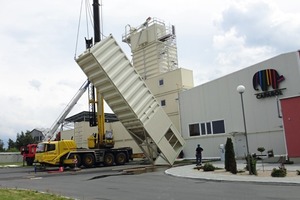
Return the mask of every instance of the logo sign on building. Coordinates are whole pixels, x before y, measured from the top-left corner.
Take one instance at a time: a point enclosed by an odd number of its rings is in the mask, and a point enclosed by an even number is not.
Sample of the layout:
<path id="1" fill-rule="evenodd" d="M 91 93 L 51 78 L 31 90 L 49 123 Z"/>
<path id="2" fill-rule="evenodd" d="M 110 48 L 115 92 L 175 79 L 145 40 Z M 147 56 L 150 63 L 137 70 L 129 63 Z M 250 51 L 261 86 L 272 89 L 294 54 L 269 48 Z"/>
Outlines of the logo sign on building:
<path id="1" fill-rule="evenodd" d="M 264 69 L 266 70 L 262 70 L 255 73 L 253 77 L 253 86 L 254 90 L 259 91 L 261 90 L 263 92 L 257 93 L 255 94 L 257 99 L 261 99 L 264 98 L 277 96 L 282 95 L 282 90 L 287 89 L 285 88 L 279 88 L 279 84 L 283 81 L 285 80 L 284 76 L 279 74 L 275 69 Z"/>

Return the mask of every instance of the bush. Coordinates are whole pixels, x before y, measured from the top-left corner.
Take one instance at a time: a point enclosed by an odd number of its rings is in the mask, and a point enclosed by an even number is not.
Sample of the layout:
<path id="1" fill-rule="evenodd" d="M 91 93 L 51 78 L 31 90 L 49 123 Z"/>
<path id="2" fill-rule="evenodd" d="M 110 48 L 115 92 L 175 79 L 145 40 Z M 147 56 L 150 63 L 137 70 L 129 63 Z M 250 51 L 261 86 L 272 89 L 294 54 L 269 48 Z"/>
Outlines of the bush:
<path id="1" fill-rule="evenodd" d="M 214 171 L 215 169 L 215 167 L 210 163 L 205 163 L 203 167 L 203 171 Z"/>
<path id="2" fill-rule="evenodd" d="M 251 168 L 251 174 L 257 175 L 256 164 L 256 160 L 253 156 L 249 155 L 249 157 Z M 248 166 L 248 160 L 246 155 L 245 159 L 247 164 L 246 165 L 246 170 L 249 171 Z"/>
<path id="3" fill-rule="evenodd" d="M 263 147 L 258 147 L 257 150 L 258 151 L 262 154 L 262 152 L 266 151 L 265 150 L 265 148 Z"/>
<path id="4" fill-rule="evenodd" d="M 232 174 L 236 174 L 237 172 L 237 168 L 236 163 L 235 154 L 233 146 L 232 140 L 231 138 L 227 138 L 226 144 L 225 147 L 225 167 L 226 171 L 230 171 Z"/>
<path id="5" fill-rule="evenodd" d="M 283 166 L 282 168 L 278 168 L 280 169 L 273 168 L 271 175 L 273 177 L 285 177 L 287 173 L 285 168 Z"/>

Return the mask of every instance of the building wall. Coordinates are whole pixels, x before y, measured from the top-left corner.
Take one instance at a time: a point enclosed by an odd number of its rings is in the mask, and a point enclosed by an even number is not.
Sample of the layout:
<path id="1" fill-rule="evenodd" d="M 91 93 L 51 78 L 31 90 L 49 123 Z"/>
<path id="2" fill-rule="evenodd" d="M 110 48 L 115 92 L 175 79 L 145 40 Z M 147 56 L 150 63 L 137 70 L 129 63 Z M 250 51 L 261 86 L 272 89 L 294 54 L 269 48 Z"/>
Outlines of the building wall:
<path id="1" fill-rule="evenodd" d="M 172 122 L 179 131 L 180 129 L 179 107 L 178 100 L 178 94 L 182 91 L 192 88 L 194 86 L 193 79 L 193 73 L 191 70 L 180 68 L 178 69 L 158 75 L 149 79 L 145 80 L 147 86 L 159 102 L 165 101 L 165 105 L 161 105 L 166 113 L 170 118 Z M 161 84 L 163 80 L 163 84 Z"/>
<path id="2" fill-rule="evenodd" d="M 44 137 L 43 133 L 42 132 L 42 131 L 35 129 L 34 129 L 31 131 L 31 135 L 33 139 L 37 142 L 43 141 Z"/>
<path id="3" fill-rule="evenodd" d="M 263 93 L 259 85 L 256 91 L 253 86 L 253 77 L 257 72 L 267 69 L 274 69 L 286 78 L 279 83 L 279 89 L 283 89 L 280 98 L 300 93 L 299 62 L 299 52 L 292 52 L 275 57 L 231 74 L 180 93 L 180 109 L 182 126 L 181 128 L 182 134 L 187 143 L 184 151 L 185 157 L 194 158 L 195 152 L 196 144 L 200 143 L 204 148 L 203 157 L 220 157 L 219 144 L 226 144 L 226 137 L 232 137 L 234 142 L 235 152 L 239 158 L 246 154 L 246 147 L 240 95 L 236 90 L 238 85 L 244 85 L 246 89 L 243 94 L 245 113 L 247 131 L 248 135 L 250 152 L 257 153 L 257 148 L 262 146 L 267 150 L 273 149 L 274 153 L 278 155 L 286 153 L 285 146 L 282 119 L 278 117 L 276 97 L 274 96 L 260 99 L 256 98 L 256 94 Z M 224 120 L 225 129 L 225 133 L 217 134 L 193 136 L 189 136 L 189 124 L 210 123 L 216 120 Z M 272 88 L 270 85 L 267 92 L 271 94 Z"/>

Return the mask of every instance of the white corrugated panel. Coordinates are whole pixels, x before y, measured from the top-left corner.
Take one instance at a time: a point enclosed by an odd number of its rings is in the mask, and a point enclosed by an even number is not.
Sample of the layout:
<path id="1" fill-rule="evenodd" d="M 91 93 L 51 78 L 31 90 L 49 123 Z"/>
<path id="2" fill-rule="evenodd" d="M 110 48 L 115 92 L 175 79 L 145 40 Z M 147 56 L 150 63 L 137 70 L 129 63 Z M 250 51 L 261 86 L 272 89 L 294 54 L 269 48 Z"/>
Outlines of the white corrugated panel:
<path id="1" fill-rule="evenodd" d="M 167 115 L 153 96 L 140 76 L 131 64 L 113 37 L 114 36 L 110 36 L 97 44 L 80 55 L 76 61 L 89 79 L 100 92 L 107 103 L 118 118 L 139 145 L 142 146 L 150 138 L 157 146 L 161 152 L 160 156 L 157 160 L 159 163 L 162 159 L 172 165 L 184 146 L 185 142 Z"/>

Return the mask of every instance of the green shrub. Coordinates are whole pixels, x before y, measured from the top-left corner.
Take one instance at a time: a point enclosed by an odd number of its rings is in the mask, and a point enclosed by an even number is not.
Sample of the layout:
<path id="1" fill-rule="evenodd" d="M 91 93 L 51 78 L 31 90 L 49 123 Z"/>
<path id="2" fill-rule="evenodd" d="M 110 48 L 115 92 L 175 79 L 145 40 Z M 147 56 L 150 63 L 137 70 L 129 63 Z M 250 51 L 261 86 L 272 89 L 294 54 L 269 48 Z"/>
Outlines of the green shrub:
<path id="1" fill-rule="evenodd" d="M 215 167 L 210 163 L 205 163 L 203 167 L 203 171 L 214 171 L 215 169 Z"/>
<path id="2" fill-rule="evenodd" d="M 271 175 L 273 177 L 285 177 L 287 173 L 285 168 L 284 167 L 278 168 L 280 169 L 273 168 Z"/>
<path id="3" fill-rule="evenodd" d="M 256 175 L 257 175 L 256 162 L 256 160 L 253 156 L 249 155 L 249 159 L 251 167 L 251 174 Z M 246 155 L 245 159 L 247 164 L 246 165 L 246 170 L 249 171 L 248 166 L 248 160 Z"/>
<path id="4" fill-rule="evenodd" d="M 257 150 L 258 151 L 262 154 L 262 152 L 266 151 L 265 150 L 265 148 L 263 147 L 258 147 Z"/>
<path id="5" fill-rule="evenodd" d="M 233 146 L 232 140 L 231 138 L 227 138 L 226 144 L 225 147 L 225 167 L 226 171 L 230 171 L 232 174 L 236 174 L 237 172 L 237 168 L 236 163 L 235 154 Z"/>

